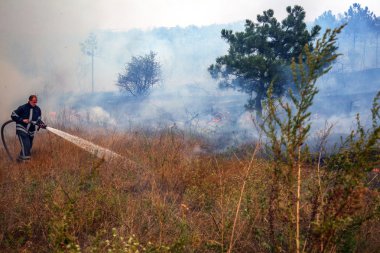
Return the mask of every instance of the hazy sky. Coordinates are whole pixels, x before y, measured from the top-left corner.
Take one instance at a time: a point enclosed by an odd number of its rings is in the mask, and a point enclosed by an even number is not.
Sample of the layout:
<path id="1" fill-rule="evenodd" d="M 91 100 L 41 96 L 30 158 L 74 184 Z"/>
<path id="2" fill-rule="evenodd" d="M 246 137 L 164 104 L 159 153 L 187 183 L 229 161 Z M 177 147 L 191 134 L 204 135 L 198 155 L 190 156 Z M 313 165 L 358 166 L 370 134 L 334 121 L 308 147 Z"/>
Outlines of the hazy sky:
<path id="1" fill-rule="evenodd" d="M 380 0 L 317 0 L 298 1 L 268 0 L 263 1 L 255 0 L 0 0 L 0 28 L 3 36 L 7 33 L 29 33 L 46 35 L 47 34 L 62 33 L 78 31 L 78 32 L 99 29 L 127 30 L 133 28 L 151 28 L 161 26 L 169 26 L 206 25 L 216 23 L 225 23 L 247 19 L 254 19 L 257 14 L 268 8 L 274 9 L 277 17 L 283 18 L 285 14 L 285 6 L 297 4 L 303 6 L 307 13 L 307 20 L 312 20 L 326 10 L 331 10 L 335 13 L 343 13 L 354 2 L 358 2 L 363 6 L 368 6 L 371 10 L 379 15 L 380 11 Z"/>

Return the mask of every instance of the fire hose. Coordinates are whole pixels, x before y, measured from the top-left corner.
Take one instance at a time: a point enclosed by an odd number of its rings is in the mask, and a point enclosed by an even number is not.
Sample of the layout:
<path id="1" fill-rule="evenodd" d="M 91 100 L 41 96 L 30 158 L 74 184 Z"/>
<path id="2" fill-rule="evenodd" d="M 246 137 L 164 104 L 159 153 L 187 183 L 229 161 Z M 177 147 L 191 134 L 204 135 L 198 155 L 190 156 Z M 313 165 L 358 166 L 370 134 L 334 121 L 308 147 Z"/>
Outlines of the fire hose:
<path id="1" fill-rule="evenodd" d="M 12 161 L 13 161 L 12 155 L 11 154 L 7 146 L 5 141 L 4 132 L 5 126 L 12 122 L 13 122 L 13 120 L 9 120 L 7 121 L 2 125 L 1 130 L 1 136 L 2 142 L 7 154 L 9 159 Z"/>
<path id="2" fill-rule="evenodd" d="M 13 161 L 13 158 L 8 148 L 6 143 L 4 134 L 4 130 L 6 126 L 7 125 L 12 122 L 15 122 L 12 120 L 8 120 L 2 125 L 1 130 L 1 137 L 4 148 L 5 149 L 9 159 L 11 160 L 9 161 Z M 33 122 L 38 128 L 37 127 L 37 131 L 41 128 L 47 129 L 46 128 L 46 124 L 40 120 L 37 122 Z"/>

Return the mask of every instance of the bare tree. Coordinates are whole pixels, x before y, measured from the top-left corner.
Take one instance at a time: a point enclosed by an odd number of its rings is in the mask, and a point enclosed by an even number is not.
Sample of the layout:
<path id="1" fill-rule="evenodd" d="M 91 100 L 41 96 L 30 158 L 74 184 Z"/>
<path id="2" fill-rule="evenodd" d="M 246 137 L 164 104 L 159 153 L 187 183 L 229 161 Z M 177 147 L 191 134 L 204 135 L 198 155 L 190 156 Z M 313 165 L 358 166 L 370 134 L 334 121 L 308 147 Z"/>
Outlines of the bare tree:
<path id="1" fill-rule="evenodd" d="M 84 41 L 86 42 L 81 43 L 81 49 L 84 54 L 91 57 L 91 63 L 92 77 L 91 81 L 92 79 L 91 85 L 92 83 L 92 94 L 94 91 L 94 57 L 96 53 L 97 49 L 97 41 L 96 36 L 94 33 L 90 33 L 90 34 L 86 40 Z"/>
<path id="2" fill-rule="evenodd" d="M 143 56 L 132 57 L 131 61 L 129 62 L 125 68 L 125 73 L 119 74 L 117 84 L 121 89 L 126 91 L 137 97 L 144 96 L 148 95 L 151 87 L 160 82 L 161 78 L 161 65 L 155 59 L 157 53 L 151 52 Z"/>

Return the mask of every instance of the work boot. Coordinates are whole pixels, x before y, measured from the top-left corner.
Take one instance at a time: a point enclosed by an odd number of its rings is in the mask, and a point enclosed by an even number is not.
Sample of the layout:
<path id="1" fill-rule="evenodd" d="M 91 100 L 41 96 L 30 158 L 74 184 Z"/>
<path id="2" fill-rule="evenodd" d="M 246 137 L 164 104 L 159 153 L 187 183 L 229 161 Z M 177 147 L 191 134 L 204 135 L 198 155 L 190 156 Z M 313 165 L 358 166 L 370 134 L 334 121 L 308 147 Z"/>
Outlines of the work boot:
<path id="1" fill-rule="evenodd" d="M 19 157 L 15 160 L 19 163 L 25 163 L 31 160 L 29 159 L 24 159 L 20 157 Z"/>

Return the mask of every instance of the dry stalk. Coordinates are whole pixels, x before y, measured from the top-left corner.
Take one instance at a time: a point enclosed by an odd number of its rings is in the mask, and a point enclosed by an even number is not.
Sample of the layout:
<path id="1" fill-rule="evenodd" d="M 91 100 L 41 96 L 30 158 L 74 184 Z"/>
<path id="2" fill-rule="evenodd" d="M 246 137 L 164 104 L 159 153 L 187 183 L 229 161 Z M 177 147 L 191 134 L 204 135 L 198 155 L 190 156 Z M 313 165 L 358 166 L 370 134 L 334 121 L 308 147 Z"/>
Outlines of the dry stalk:
<path id="1" fill-rule="evenodd" d="M 327 142 L 327 139 L 331 132 L 333 127 L 334 127 L 334 124 L 327 125 L 327 123 L 326 122 L 325 128 L 321 134 L 321 139 L 318 157 L 318 161 L 317 170 L 318 180 L 319 192 L 321 199 L 321 203 L 322 207 L 324 205 L 323 194 L 322 188 L 321 181 L 320 167 L 322 159 L 322 153 Z M 317 221 L 319 224 L 319 214 L 317 217 Z"/>
<path id="2" fill-rule="evenodd" d="M 245 188 L 245 187 L 249 173 L 252 167 L 253 161 L 260 146 L 260 141 L 258 141 L 253 152 L 250 162 L 246 170 L 246 173 L 243 182 L 240 192 L 239 200 L 237 204 L 234 221 L 232 229 L 232 231 L 230 239 L 229 248 L 227 252 L 230 253 L 231 253 L 233 248 L 234 242 L 234 238 L 235 230 L 237 223 L 238 218 L 240 210 L 242 199 Z"/>
<path id="3" fill-rule="evenodd" d="M 219 177 L 220 193 L 221 197 L 220 195 L 221 218 L 221 242 L 222 252 L 224 252 L 224 231 L 225 225 L 224 206 L 225 189 L 224 184 L 224 174 L 222 170 L 221 170 L 217 159 L 215 159 L 216 164 L 219 171 Z"/>
<path id="4" fill-rule="evenodd" d="M 301 146 L 299 146 L 298 149 L 298 167 L 297 182 L 297 186 L 296 213 L 296 252 L 299 253 L 300 251 L 300 208 L 301 188 Z"/>

